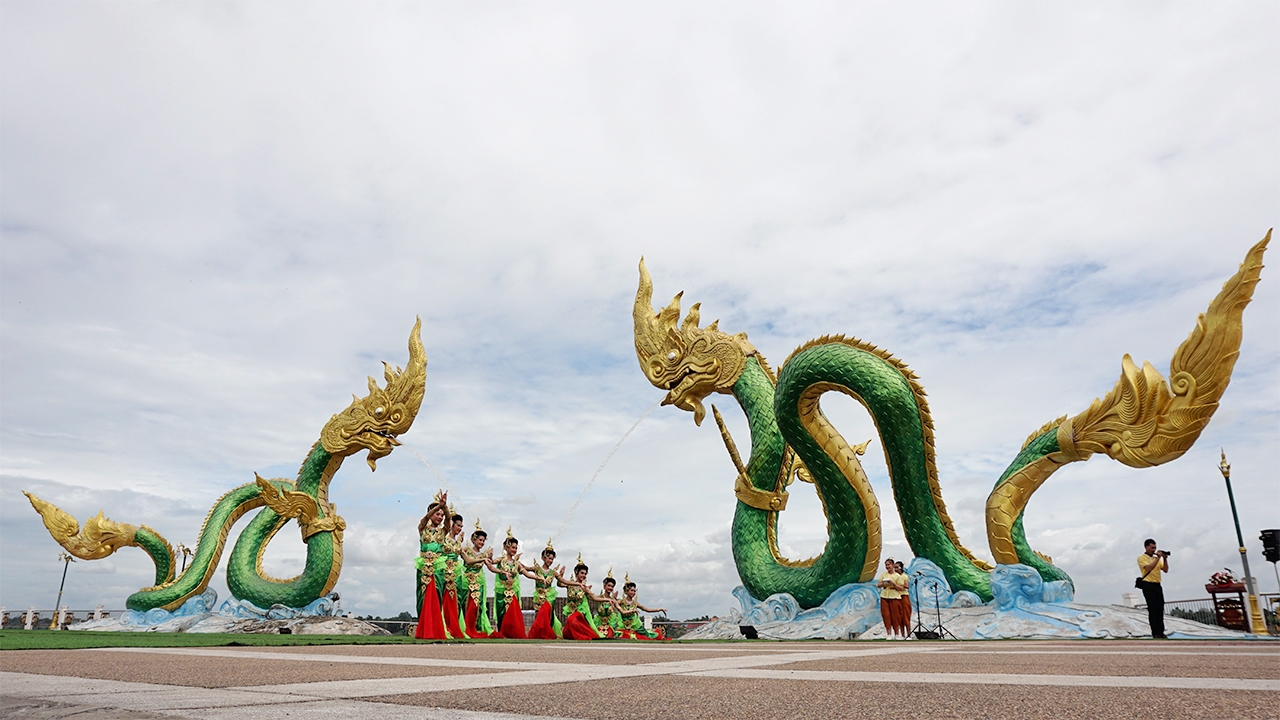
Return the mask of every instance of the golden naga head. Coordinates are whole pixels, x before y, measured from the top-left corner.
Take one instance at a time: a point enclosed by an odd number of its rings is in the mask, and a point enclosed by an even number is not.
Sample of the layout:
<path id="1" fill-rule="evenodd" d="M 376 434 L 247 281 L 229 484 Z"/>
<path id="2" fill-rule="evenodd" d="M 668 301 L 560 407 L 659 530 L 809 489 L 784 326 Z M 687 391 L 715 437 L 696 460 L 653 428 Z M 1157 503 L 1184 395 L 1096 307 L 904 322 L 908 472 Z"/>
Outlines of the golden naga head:
<path id="1" fill-rule="evenodd" d="M 427 361 L 420 337 L 421 322 L 418 318 L 409 338 L 409 360 L 405 370 L 383 363 L 386 388 L 380 388 L 373 377 L 368 378 L 369 394 L 364 398 L 353 397 L 351 405 L 328 421 L 321 432 L 320 442 L 326 451 L 333 455 L 345 457 L 362 450 L 368 450 L 367 463 L 375 471 L 377 460 L 390 454 L 399 443 L 395 438 L 409 430 L 420 408 L 424 393 Z"/>
<path id="2" fill-rule="evenodd" d="M 718 330 L 718 320 L 703 328 L 699 328 L 699 304 L 693 304 L 684 320 L 680 322 L 680 301 L 683 293 L 676 294 L 670 304 L 655 314 L 652 308 L 652 281 L 642 258 L 639 265 L 640 280 L 634 307 L 634 331 L 636 351 L 641 369 L 654 386 L 669 391 L 662 405 L 672 405 L 694 413 L 695 423 L 699 425 L 705 416 L 702 400 L 714 392 L 729 393 L 743 371 L 748 356 L 757 353 L 744 334 L 730 335 Z"/>

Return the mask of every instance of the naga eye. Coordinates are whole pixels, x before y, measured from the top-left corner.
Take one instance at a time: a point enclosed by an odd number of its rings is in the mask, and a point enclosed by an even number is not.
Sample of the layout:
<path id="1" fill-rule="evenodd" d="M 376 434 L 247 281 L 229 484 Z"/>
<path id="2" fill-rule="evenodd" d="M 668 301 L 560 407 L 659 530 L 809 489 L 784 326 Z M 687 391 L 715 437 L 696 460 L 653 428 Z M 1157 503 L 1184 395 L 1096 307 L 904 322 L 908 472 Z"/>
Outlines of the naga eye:
<path id="1" fill-rule="evenodd" d="M 384 412 L 384 408 L 380 406 L 375 408 L 375 415 L 382 415 Z"/>
<path id="2" fill-rule="evenodd" d="M 678 354 L 674 351 L 670 351 L 667 356 L 667 359 L 673 361 L 676 359 L 677 355 Z"/>

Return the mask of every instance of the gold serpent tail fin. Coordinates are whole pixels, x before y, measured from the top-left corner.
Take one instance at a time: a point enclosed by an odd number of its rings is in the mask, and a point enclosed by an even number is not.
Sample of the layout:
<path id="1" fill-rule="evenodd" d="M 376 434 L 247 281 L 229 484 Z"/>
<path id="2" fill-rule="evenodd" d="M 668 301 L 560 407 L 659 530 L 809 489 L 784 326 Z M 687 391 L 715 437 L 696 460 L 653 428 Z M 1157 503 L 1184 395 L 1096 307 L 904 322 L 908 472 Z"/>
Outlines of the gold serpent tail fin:
<path id="1" fill-rule="evenodd" d="M 1235 275 L 1228 279 L 1205 313 L 1198 316 L 1195 328 L 1173 354 L 1168 383 L 1148 361 L 1140 369 L 1127 353 L 1122 360 L 1122 374 L 1112 390 L 1080 414 L 1057 423 L 1056 439 L 1059 450 L 1024 466 L 993 490 L 987 501 L 986 514 L 989 545 L 997 563 L 1006 564 L 1019 562 L 1012 534 L 1013 525 L 1024 510 L 1032 494 L 1064 463 L 1087 460 L 1093 453 L 1102 453 L 1130 467 L 1140 468 L 1156 466 L 1174 460 L 1190 449 L 1210 420 L 1230 380 L 1243 335 L 1242 316 L 1260 278 L 1263 255 L 1271 238 L 1271 231 L 1250 249 Z M 1034 435 L 1050 430 L 1051 424 Z"/>
<path id="2" fill-rule="evenodd" d="M 72 515 L 28 492 L 23 491 L 35 510 L 40 514 L 45 525 L 53 538 L 72 555 L 83 560 L 94 560 L 108 557 L 123 547 L 136 546 L 135 535 L 138 530 L 137 526 L 116 522 L 104 517 L 102 512 L 87 520 L 83 528 Z"/>
<path id="3" fill-rule="evenodd" d="M 1262 258 L 1271 237 L 1270 229 L 1264 238 L 1250 249 L 1236 274 L 1228 280 L 1203 314 L 1199 315 L 1194 329 L 1173 355 L 1168 384 L 1148 362 L 1140 370 L 1127 354 L 1122 361 L 1122 374 L 1115 387 L 1103 399 L 1094 401 L 1089 409 L 1069 420 L 1076 454 L 1101 452 L 1130 467 L 1152 467 L 1178 458 L 1192 446 L 1216 410 L 1230 380 L 1243 335 L 1242 314 L 1252 297 L 1263 266 Z"/>

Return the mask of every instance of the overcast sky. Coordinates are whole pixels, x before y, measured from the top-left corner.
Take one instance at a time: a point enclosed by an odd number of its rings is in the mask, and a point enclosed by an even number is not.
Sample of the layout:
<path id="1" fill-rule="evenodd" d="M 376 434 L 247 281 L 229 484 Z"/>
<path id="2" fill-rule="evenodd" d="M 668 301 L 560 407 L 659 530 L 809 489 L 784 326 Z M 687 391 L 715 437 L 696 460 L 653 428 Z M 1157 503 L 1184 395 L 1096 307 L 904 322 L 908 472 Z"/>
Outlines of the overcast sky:
<path id="1" fill-rule="evenodd" d="M 620 448 L 570 518 L 569 509 L 622 434 L 662 397 L 637 368 L 630 314 L 641 254 L 653 274 L 658 303 L 682 289 L 728 332 L 742 331 L 776 365 L 798 344 L 823 333 L 849 333 L 892 350 L 922 376 L 935 416 L 942 490 L 964 544 L 988 559 L 982 511 L 989 489 L 1030 431 L 1110 390 L 1126 351 L 1166 372 L 1171 354 L 1250 247 L 1280 218 L 1280 66 L 1274 60 L 1280 5 L 1268 3 L 328 3 L 5 3 L 0 4 L 0 369 L 0 605 L 52 607 L 61 569 L 55 545 L 19 491 L 30 490 L 83 519 L 99 511 L 190 545 L 215 498 L 259 474 L 292 477 L 323 425 L 387 361 L 402 365 L 416 314 L 429 360 L 425 403 L 404 445 L 371 472 L 359 456 L 334 477 L 330 495 L 349 525 L 340 590 L 347 610 L 384 615 L 412 609 L 416 521 L 441 481 L 410 449 L 439 471 L 470 526 L 477 513 L 493 536 L 511 525 L 531 556 L 552 534 L 565 562 L 581 551 L 597 584 L 607 566 L 640 582 L 641 601 L 686 617 L 727 610 L 737 579 L 728 545 L 735 473 L 714 426 L 670 407 L 654 409 Z M 1138 471 L 1101 457 L 1061 470 L 1035 495 L 1025 516 L 1030 541 L 1075 577 L 1078 600 L 1109 604 L 1131 589 L 1143 537 L 1174 551 L 1168 598 L 1202 598 L 1209 573 L 1240 564 L 1217 453 L 1227 448 L 1246 541 L 1263 591 L 1277 588 L 1256 536 L 1280 523 L 1276 459 L 1280 454 L 1280 276 L 1270 267 L 1245 315 L 1244 347 L 1220 410 L 1195 447 L 1174 464 Z M 151 561 L 129 548 L 106 560 L 73 564 L 64 603 L 121 608 L 128 594 L 151 583 Z M 795 558 L 820 552 L 826 529 L 816 495 L 802 485 L 780 523 L 783 550 Z M 885 513 L 885 555 L 907 555 L 877 439 L 865 461 Z M 829 396 L 823 407 L 853 443 L 874 436 L 872 421 L 851 399 Z M 300 570 L 304 545 L 287 530 L 267 550 L 267 572 L 286 577 Z M 750 440 L 730 397 L 715 398 L 743 451 Z"/>

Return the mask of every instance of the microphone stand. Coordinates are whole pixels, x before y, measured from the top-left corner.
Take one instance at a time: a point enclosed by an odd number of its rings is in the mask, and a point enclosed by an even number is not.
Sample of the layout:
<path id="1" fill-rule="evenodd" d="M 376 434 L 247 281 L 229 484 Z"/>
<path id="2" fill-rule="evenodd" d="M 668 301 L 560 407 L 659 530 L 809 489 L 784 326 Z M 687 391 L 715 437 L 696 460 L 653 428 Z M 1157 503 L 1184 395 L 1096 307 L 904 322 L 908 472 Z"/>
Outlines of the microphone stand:
<path id="1" fill-rule="evenodd" d="M 915 608 L 915 625 L 911 632 L 919 639 L 936 639 L 936 633 L 926 630 L 922 623 L 922 616 L 920 610 L 919 585 L 919 573 L 913 574 L 912 583 L 915 590 L 914 596 Z"/>
<path id="2" fill-rule="evenodd" d="M 945 628 L 942 623 L 940 607 L 940 591 L 937 581 L 933 585 L 935 597 L 935 605 L 937 624 L 935 631 L 939 639 L 958 639 L 955 635 Z"/>

